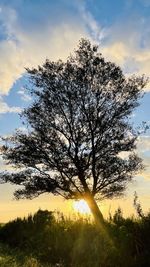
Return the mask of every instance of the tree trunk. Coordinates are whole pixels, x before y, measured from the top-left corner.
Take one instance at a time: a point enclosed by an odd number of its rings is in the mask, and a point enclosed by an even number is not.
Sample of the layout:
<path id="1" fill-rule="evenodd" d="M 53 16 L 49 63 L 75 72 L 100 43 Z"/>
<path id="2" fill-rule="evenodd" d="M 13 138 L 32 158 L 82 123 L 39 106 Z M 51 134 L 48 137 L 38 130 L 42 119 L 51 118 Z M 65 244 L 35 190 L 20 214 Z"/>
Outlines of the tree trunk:
<path id="1" fill-rule="evenodd" d="M 91 196 L 91 193 L 88 193 L 88 194 L 85 198 L 85 200 L 87 203 L 95 220 L 96 224 L 96 225 L 101 232 L 101 233 L 105 238 L 105 239 L 111 246 L 114 245 L 114 244 L 110 236 L 109 237 L 109 233 L 108 231 L 102 214 L 92 194 Z"/>
<path id="2" fill-rule="evenodd" d="M 102 214 L 94 198 L 91 194 L 88 194 L 86 198 L 85 197 L 85 201 L 86 201 L 88 205 L 95 220 L 96 224 L 101 225 L 99 226 L 104 227 L 104 219 Z"/>

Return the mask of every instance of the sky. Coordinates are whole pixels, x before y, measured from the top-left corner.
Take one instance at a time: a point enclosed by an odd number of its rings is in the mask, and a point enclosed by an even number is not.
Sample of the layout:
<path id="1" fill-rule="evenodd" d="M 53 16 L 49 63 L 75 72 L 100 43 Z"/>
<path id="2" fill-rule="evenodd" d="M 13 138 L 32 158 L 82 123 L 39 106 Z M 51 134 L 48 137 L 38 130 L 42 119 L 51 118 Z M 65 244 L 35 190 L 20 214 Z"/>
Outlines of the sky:
<path id="1" fill-rule="evenodd" d="M 12 134 L 18 128 L 24 130 L 24 126 L 20 118 L 19 113 L 33 101 L 25 89 L 28 82 L 25 68 L 36 67 L 44 63 L 45 59 L 56 60 L 60 59 L 65 60 L 74 50 L 82 37 L 90 39 L 94 43 L 98 44 L 100 51 L 106 59 L 114 62 L 121 67 L 127 76 L 135 74 L 140 75 L 145 74 L 148 78 L 150 69 L 150 0 L 74 0 L 75 1 L 65 0 L 0 0 L 0 135 L 4 136 Z M 100 207 L 103 213 L 107 215 L 110 210 L 113 212 L 119 205 L 122 208 L 125 215 L 133 214 L 133 200 L 134 190 L 138 194 L 142 207 L 145 212 L 149 212 L 150 202 L 150 130 L 145 133 L 140 135 L 137 145 L 138 153 L 142 158 L 146 167 L 144 171 L 136 176 L 133 182 L 129 185 L 124 198 L 100 203 Z M 32 200 L 23 200 L 17 201 L 13 199 L 13 193 L 16 187 L 12 185 L 6 184 L 0 186 L 0 221 L 5 222 L 19 216 L 25 216 L 29 213 L 35 212 L 39 208 L 53 210 L 59 210 L 67 213 L 71 212 L 72 206 L 71 202 L 62 200 L 61 198 L 50 195 L 44 195 Z M 133 114 L 132 119 L 135 126 L 141 125 L 142 121 L 150 122 L 150 83 L 145 89 L 145 95 L 141 100 L 140 105 Z M 7 169 L 1 157 L 0 158 L 0 170 Z"/>

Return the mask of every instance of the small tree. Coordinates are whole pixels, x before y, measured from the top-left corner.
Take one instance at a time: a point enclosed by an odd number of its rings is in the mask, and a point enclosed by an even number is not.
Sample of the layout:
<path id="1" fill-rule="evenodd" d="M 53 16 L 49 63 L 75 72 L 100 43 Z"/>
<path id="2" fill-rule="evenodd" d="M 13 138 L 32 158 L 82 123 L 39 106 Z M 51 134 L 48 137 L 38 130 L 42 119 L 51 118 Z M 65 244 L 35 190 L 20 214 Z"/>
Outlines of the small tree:
<path id="1" fill-rule="evenodd" d="M 41 66 L 36 69 L 26 69 L 33 86 L 30 90 L 34 100 L 31 106 L 24 110 L 22 114 L 28 127 L 28 133 L 17 131 L 7 142 L 2 148 L 3 158 L 10 164 L 15 165 L 19 170 L 13 173 L 7 172 L 1 173 L 1 181 L 7 182 L 23 186 L 15 192 L 16 198 L 32 198 L 46 192 L 62 196 L 68 199 L 85 199 L 87 202 L 96 220 L 103 221 L 103 217 L 95 200 L 106 198 L 111 198 L 119 195 L 123 193 L 128 183 L 132 178 L 134 174 L 142 168 L 141 159 L 135 155 L 134 151 L 136 144 L 137 135 L 130 124 L 129 118 L 133 110 L 138 106 L 138 102 L 142 95 L 142 89 L 145 85 L 147 81 L 144 77 L 135 77 L 126 78 L 123 74 L 121 69 L 113 63 L 105 61 L 101 54 L 98 51 L 98 47 L 92 45 L 88 40 L 82 39 L 79 44 L 74 56 L 70 56 L 66 62 L 59 61 L 53 62 L 48 60 Z M 121 151 L 129 151 L 132 153 L 125 159 L 120 157 Z"/>

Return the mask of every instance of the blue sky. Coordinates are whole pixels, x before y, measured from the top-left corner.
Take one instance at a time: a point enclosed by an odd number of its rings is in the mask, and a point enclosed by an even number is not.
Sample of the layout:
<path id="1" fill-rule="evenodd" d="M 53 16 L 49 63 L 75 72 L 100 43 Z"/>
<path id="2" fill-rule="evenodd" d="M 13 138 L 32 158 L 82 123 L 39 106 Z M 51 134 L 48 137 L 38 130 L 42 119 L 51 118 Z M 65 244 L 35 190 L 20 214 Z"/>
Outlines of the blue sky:
<path id="1" fill-rule="evenodd" d="M 127 76 L 133 74 L 149 76 L 150 66 L 150 0 L 116 0 L 112 1 L 108 0 L 77 0 L 73 1 L 65 0 L 50 1 L 44 0 L 0 0 L 0 101 L 0 135 L 7 135 L 12 133 L 17 128 L 23 127 L 18 114 L 23 108 L 29 105 L 32 100 L 24 88 L 28 83 L 25 73 L 25 67 L 35 67 L 45 61 L 46 58 L 53 60 L 61 59 L 65 60 L 69 54 L 73 51 L 81 37 L 89 38 L 91 41 L 100 45 L 100 50 L 106 59 L 113 61 L 121 67 Z M 0 212 L 3 221 L 11 218 L 15 205 L 21 207 L 15 215 L 23 215 L 38 207 L 47 202 L 47 197 L 33 201 L 28 202 L 28 209 L 23 209 L 22 201 L 18 202 L 12 201 L 14 187 L 6 185 L 0 185 Z M 136 178 L 136 182 L 129 187 L 129 191 L 126 195 L 127 204 L 122 208 L 127 209 L 128 204 L 132 212 L 132 204 L 133 192 L 136 190 L 139 195 L 144 209 L 147 210 L 150 203 L 150 169 L 148 168 Z M 141 124 L 142 120 L 150 123 L 150 84 L 148 84 L 145 90 L 145 95 L 141 101 L 141 104 L 133 115 L 132 119 L 135 125 Z M 138 152 L 142 157 L 146 165 L 150 167 L 150 130 L 139 138 L 138 146 Z M 52 205 L 56 208 L 61 206 L 58 199 L 53 199 L 51 195 Z M 4 162 L 0 159 L 0 168 L 5 169 Z M 117 200 L 116 205 L 120 204 L 125 200 Z M 9 209 L 4 210 L 9 202 Z"/>

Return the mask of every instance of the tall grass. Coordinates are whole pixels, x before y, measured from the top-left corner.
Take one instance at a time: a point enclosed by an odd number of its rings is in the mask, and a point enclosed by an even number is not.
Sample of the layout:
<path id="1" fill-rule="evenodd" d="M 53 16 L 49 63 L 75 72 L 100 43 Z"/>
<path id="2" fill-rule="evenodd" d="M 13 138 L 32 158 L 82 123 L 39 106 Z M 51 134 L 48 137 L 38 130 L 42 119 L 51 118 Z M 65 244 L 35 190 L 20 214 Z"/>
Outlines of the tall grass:
<path id="1" fill-rule="evenodd" d="M 150 266 L 150 214 L 136 218 L 124 218 L 120 209 L 118 209 L 113 216 L 112 216 L 105 222 L 106 226 L 107 234 L 110 238 L 111 242 L 104 235 L 95 225 L 95 224 L 83 218 L 79 218 L 75 220 L 64 218 L 64 215 L 54 216 L 53 212 L 39 210 L 38 212 L 23 219 L 19 218 L 0 227 L 0 242 L 3 244 L 0 250 L 0 266 L 19 267 L 17 266 L 32 267 L 50 266 L 81 267 L 146 267 Z M 10 266 L 10 261 L 12 262 Z"/>

